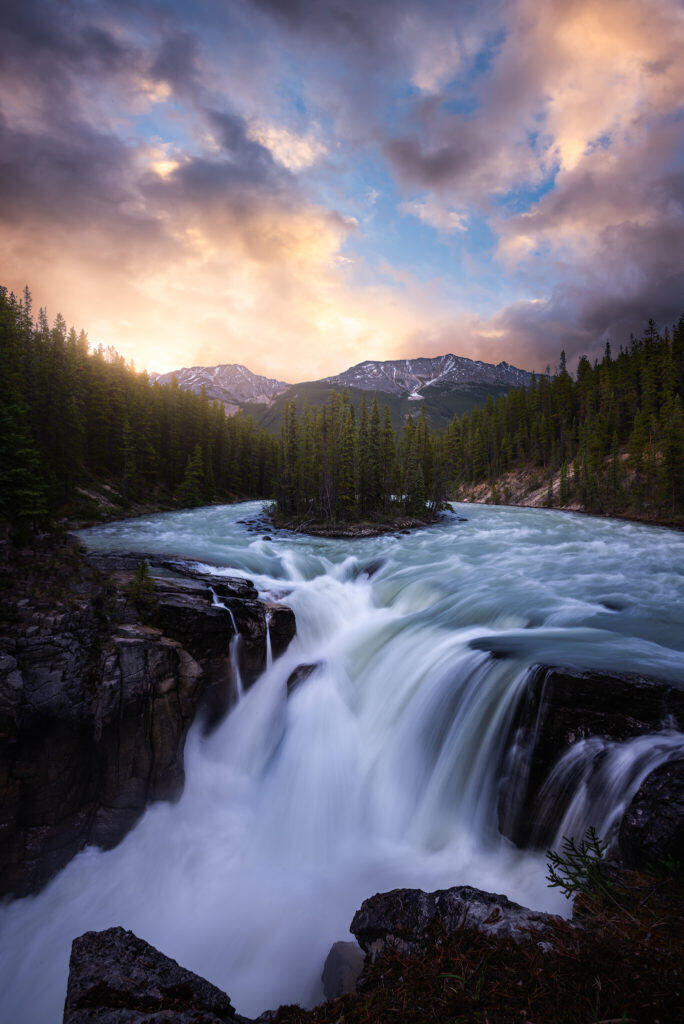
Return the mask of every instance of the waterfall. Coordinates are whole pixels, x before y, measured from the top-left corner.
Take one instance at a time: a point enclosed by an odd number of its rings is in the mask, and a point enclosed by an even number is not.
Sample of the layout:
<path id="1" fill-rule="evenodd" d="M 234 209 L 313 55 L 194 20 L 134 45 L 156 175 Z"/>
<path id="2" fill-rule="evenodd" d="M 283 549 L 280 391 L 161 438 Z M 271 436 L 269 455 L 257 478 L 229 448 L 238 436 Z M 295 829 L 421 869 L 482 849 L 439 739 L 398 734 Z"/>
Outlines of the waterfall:
<path id="1" fill-rule="evenodd" d="M 230 607 L 223 602 L 219 600 L 213 588 L 211 588 L 213 605 L 221 608 L 227 611 L 230 617 L 233 629 L 233 635 L 229 643 L 229 658 L 232 678 L 234 682 L 237 699 L 240 700 L 244 694 L 244 688 L 240 665 L 241 639 L 241 635 L 238 629 L 234 615 Z"/>
<path id="2" fill-rule="evenodd" d="M 505 894 L 535 909 L 570 912 L 560 892 L 546 887 L 544 855 L 517 849 L 497 833 L 497 789 L 513 717 L 531 666 L 556 658 L 559 664 L 641 672 L 676 681 L 684 676 L 684 653 L 673 644 L 682 631 L 684 577 L 673 568 L 684 559 L 684 537 L 670 531 L 543 510 L 458 506 L 469 522 L 453 522 L 409 534 L 350 541 L 279 535 L 265 546 L 238 522 L 259 510 L 259 505 L 205 508 L 98 527 L 81 534 L 88 545 L 153 552 L 179 551 L 219 573 L 249 577 L 261 593 L 293 607 L 298 634 L 286 652 L 274 659 L 210 736 L 193 728 L 186 747 L 186 787 L 177 804 L 155 804 L 120 845 L 111 851 L 85 850 L 38 895 L 0 908 L 0 1017 L 36 1024 L 57 1018 L 64 996 L 70 942 L 83 931 L 122 924 L 227 991 L 239 1012 L 252 1017 L 281 1003 L 321 1001 L 321 967 L 333 941 L 346 939 L 352 915 L 369 894 L 399 887 L 441 888 L 464 883 Z M 641 779 L 668 749 L 672 738 L 662 734 L 605 747 L 600 775 L 585 773 L 596 760 L 587 746 L 568 775 L 570 792 L 562 828 L 579 831 L 585 821 L 608 829 Z M 314 666 L 288 696 L 287 681 L 299 665 Z M 230 658 L 238 664 L 237 641 Z"/>
<path id="3" fill-rule="evenodd" d="M 266 667 L 267 671 L 272 666 L 273 662 L 272 646 L 271 639 L 270 626 L 272 614 L 270 609 L 267 608 L 265 615 L 266 643 Z"/>
<path id="4" fill-rule="evenodd" d="M 656 734 L 640 736 L 621 742 L 609 741 L 593 736 L 575 744 L 557 762 L 539 794 L 540 817 L 558 823 L 554 845 L 558 846 L 564 836 L 581 838 L 591 824 L 603 840 L 614 842 L 622 815 L 642 783 L 650 773 L 671 759 L 684 755 L 684 734 L 666 729 Z"/>

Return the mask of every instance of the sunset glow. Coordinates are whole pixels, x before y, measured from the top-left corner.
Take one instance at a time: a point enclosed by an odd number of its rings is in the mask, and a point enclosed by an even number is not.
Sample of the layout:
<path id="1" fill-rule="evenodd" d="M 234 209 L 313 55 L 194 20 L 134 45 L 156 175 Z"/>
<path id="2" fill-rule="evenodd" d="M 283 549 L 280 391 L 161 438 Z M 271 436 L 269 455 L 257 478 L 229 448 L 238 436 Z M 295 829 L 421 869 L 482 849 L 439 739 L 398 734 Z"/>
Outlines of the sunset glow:
<path id="1" fill-rule="evenodd" d="M 573 367 L 580 352 L 597 353 L 607 338 L 619 345 L 651 315 L 663 326 L 680 315 L 684 289 L 684 236 L 682 124 L 684 18 L 678 0 L 569 0 L 472 3 L 342 0 L 338 3 L 267 0 L 125 3 L 114 0 L 8 0 L 0 14 L 0 280 L 18 292 L 28 282 L 37 304 L 87 330 L 92 344 L 113 345 L 139 368 L 163 371 L 186 365 L 236 362 L 285 381 L 319 378 L 361 360 L 453 353 L 535 369 L 555 363 L 563 346 Z"/>

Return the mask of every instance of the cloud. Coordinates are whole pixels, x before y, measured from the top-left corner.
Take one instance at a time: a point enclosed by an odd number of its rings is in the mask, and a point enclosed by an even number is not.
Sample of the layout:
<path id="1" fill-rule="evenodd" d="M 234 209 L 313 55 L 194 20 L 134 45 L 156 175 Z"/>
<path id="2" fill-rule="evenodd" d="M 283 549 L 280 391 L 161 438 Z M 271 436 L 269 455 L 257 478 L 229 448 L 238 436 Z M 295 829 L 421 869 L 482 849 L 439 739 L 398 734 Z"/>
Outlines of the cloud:
<path id="1" fill-rule="evenodd" d="M 276 161 L 289 170 L 296 172 L 310 167 L 327 153 L 327 146 L 312 133 L 300 135 L 284 127 L 263 122 L 254 122 L 249 126 L 248 137 L 268 150 Z"/>
<path id="2" fill-rule="evenodd" d="M 458 211 L 447 205 L 436 196 L 430 195 L 424 199 L 408 201 L 401 204 L 401 210 L 414 216 L 445 234 L 450 234 L 456 231 L 462 232 L 467 230 L 468 222 L 467 214 Z"/>
<path id="3" fill-rule="evenodd" d="M 664 324 L 680 313 L 684 230 L 681 134 L 683 20 L 676 0 L 560 0 L 473 4 L 408 0 L 231 1 L 198 5 L 190 18 L 180 5 L 78 0 L 7 0 L 0 15 L 0 252 L 5 282 L 18 289 L 28 280 L 41 300 L 155 369 L 202 361 L 238 361 L 282 378 L 321 376 L 358 359 L 450 350 L 542 368 L 559 352 L 595 351 L 607 334 L 621 341 L 650 314 Z M 410 221 L 396 216 L 404 212 L 460 242 L 427 260 L 427 233 L 411 236 Z M 421 268 L 406 271 L 419 236 Z"/>

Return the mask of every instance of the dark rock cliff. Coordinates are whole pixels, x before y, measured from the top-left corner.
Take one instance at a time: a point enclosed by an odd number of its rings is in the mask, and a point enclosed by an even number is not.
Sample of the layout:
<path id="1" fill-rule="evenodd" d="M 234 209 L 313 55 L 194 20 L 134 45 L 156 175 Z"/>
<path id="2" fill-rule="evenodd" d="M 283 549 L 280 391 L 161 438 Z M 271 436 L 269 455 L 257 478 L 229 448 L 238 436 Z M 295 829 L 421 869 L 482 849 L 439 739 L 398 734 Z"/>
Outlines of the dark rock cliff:
<path id="1" fill-rule="evenodd" d="M 175 799 L 184 787 L 183 750 L 188 729 L 200 710 L 211 724 L 225 713 L 235 696 L 229 648 L 237 626 L 243 683 L 249 686 L 266 665 L 267 609 L 278 630 L 272 641 L 274 653 L 282 651 L 295 633 L 294 615 L 288 607 L 264 605 L 249 581 L 223 578 L 215 590 L 195 579 L 155 577 L 143 614 L 136 605 L 132 570 L 141 556 L 119 556 L 87 562 L 78 546 L 67 540 L 54 553 L 49 546 L 27 553 L 25 565 L 17 556 L 3 578 L 0 658 L 0 896 L 22 896 L 36 891 L 88 843 L 108 848 L 122 840 L 151 801 Z M 226 606 L 216 606 L 214 593 Z"/>
<path id="2" fill-rule="evenodd" d="M 629 868 L 647 871 L 664 864 L 678 871 L 680 875 L 684 873 L 684 758 L 679 757 L 664 764 L 648 775 L 631 801 L 621 822 L 618 839 L 619 854 L 624 864 Z"/>

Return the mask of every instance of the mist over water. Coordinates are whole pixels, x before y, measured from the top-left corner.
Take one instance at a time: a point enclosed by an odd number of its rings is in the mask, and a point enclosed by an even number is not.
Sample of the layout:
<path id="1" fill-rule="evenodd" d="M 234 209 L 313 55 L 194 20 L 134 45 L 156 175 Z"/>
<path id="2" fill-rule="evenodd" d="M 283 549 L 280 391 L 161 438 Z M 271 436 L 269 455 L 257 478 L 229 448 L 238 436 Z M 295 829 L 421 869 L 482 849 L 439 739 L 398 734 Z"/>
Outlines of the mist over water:
<path id="1" fill-rule="evenodd" d="M 172 554 L 232 567 L 225 574 L 249 576 L 263 594 L 292 605 L 298 635 L 284 656 L 275 660 L 210 737 L 191 731 L 186 750 L 186 788 L 178 803 L 151 806 L 136 829 L 113 851 L 85 850 L 39 894 L 0 909 L 0 1017 L 35 1024 L 61 1020 L 71 940 L 86 930 L 122 925 L 226 990 L 240 1013 L 251 1015 L 287 1002 L 315 1003 L 322 998 L 319 974 L 332 942 L 347 938 L 350 920 L 364 898 L 378 891 L 413 886 L 429 889 L 467 883 L 505 894 L 534 908 L 568 912 L 561 895 L 545 886 L 545 857 L 515 849 L 496 828 L 497 771 L 515 702 L 531 665 L 540 662 L 648 673 L 680 683 L 684 676 L 684 537 L 670 530 L 540 510 L 454 506 L 468 518 L 404 535 L 345 542 L 275 533 L 266 541 L 237 521 L 260 511 L 259 503 L 167 514 L 98 527 L 82 534 L 90 546 Z M 666 734 L 610 746 L 601 783 L 589 785 L 581 755 L 567 769 L 577 790 L 565 822 L 578 833 L 589 824 L 608 829 L 650 769 L 682 747 L 681 737 Z M 286 699 L 286 679 L 301 662 L 319 667 Z M 380 562 L 373 576 L 363 570 Z"/>

